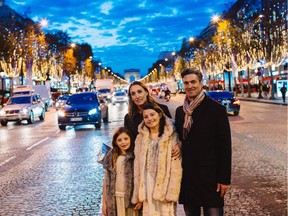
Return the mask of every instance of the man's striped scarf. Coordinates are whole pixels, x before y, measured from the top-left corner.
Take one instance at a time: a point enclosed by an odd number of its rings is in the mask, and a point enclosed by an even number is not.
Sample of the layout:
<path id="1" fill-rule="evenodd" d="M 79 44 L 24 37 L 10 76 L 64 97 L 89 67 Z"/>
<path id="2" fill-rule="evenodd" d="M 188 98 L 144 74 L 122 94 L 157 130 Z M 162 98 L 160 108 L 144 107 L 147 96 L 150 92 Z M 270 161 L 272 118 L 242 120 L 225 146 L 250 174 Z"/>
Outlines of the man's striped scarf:
<path id="1" fill-rule="evenodd" d="M 205 96 L 205 94 L 202 89 L 202 91 L 189 103 L 189 101 L 187 95 L 186 95 L 183 106 L 183 111 L 184 109 L 185 115 L 183 129 L 183 140 L 185 140 L 190 130 L 191 126 L 193 123 L 192 114 L 194 110 L 198 107 L 203 100 Z"/>

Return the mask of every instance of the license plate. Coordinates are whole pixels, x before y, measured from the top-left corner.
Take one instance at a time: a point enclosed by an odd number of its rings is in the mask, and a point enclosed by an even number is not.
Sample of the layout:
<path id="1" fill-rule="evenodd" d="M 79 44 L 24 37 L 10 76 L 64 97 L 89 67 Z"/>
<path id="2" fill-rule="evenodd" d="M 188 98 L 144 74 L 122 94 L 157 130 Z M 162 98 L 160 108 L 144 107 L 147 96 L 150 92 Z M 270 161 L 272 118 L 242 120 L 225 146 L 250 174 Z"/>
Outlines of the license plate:
<path id="1" fill-rule="evenodd" d="M 20 118 L 16 117 L 9 117 L 6 119 L 11 120 L 18 120 Z"/>
<path id="2" fill-rule="evenodd" d="M 71 122 L 82 121 L 82 117 L 77 117 L 73 118 L 70 118 L 70 120 Z"/>

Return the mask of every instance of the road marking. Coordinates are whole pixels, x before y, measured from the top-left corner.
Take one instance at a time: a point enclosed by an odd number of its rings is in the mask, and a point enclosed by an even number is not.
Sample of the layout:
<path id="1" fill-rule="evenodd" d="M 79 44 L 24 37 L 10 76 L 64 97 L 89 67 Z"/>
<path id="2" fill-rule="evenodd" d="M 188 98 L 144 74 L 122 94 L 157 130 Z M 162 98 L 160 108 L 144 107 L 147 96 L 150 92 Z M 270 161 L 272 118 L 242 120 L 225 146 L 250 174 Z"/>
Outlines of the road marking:
<path id="1" fill-rule="evenodd" d="M 48 139 L 50 138 L 48 137 L 45 138 L 38 142 L 34 144 L 27 148 L 26 149 L 26 150 L 30 150 L 36 146 L 37 146 Z"/>
<path id="2" fill-rule="evenodd" d="M 16 156 L 13 156 L 11 157 L 0 164 L 0 166 L 2 166 L 12 160 L 16 158 Z"/>

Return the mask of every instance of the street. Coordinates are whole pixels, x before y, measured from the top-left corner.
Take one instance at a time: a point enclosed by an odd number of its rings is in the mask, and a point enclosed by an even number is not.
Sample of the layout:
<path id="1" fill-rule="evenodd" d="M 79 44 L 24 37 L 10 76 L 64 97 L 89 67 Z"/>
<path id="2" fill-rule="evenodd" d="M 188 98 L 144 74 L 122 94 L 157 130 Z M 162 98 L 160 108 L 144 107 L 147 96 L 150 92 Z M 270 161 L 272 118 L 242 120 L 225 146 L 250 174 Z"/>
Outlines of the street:
<path id="1" fill-rule="evenodd" d="M 101 129 L 95 130 L 93 126 L 69 127 L 64 131 L 58 131 L 57 118 L 55 109 L 49 108 L 44 122 L 37 121 L 31 125 L 19 125 L 9 122 L 7 127 L 0 126 L 0 176 L 0 215 L 97 215 L 100 210 L 102 188 L 103 170 L 102 165 L 97 163 L 97 154 L 102 142 L 109 143 L 115 128 L 123 125 L 123 120 L 128 108 L 127 104 L 109 104 L 109 124 L 102 124 Z M 240 116 L 229 115 L 232 134 L 233 150 L 232 186 L 225 199 L 225 215 L 265 215 L 278 216 L 287 215 L 287 106 L 241 101 Z M 159 102 L 167 104 L 173 117 L 177 106 L 181 104 L 185 95 L 173 96 L 169 102 L 159 99 Z"/>

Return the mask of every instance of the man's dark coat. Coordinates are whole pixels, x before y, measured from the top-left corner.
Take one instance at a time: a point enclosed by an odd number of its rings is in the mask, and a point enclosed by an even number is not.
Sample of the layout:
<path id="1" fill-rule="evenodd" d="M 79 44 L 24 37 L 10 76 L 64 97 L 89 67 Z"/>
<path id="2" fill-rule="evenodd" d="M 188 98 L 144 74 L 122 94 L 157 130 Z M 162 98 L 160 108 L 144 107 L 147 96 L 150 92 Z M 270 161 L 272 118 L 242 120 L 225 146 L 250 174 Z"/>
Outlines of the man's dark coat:
<path id="1" fill-rule="evenodd" d="M 210 207 L 220 207 L 224 206 L 224 201 L 216 191 L 217 183 L 229 185 L 231 177 L 231 139 L 229 122 L 225 107 L 210 98 L 206 96 L 201 103 L 194 111 L 192 115 L 193 123 L 187 138 L 182 145 L 182 157 L 183 175 L 179 203 L 186 204 L 197 207 L 199 206 Z M 184 119 L 185 114 L 182 105 L 176 109 L 175 120 L 176 129 L 179 134 L 180 139 L 182 139 Z"/>

